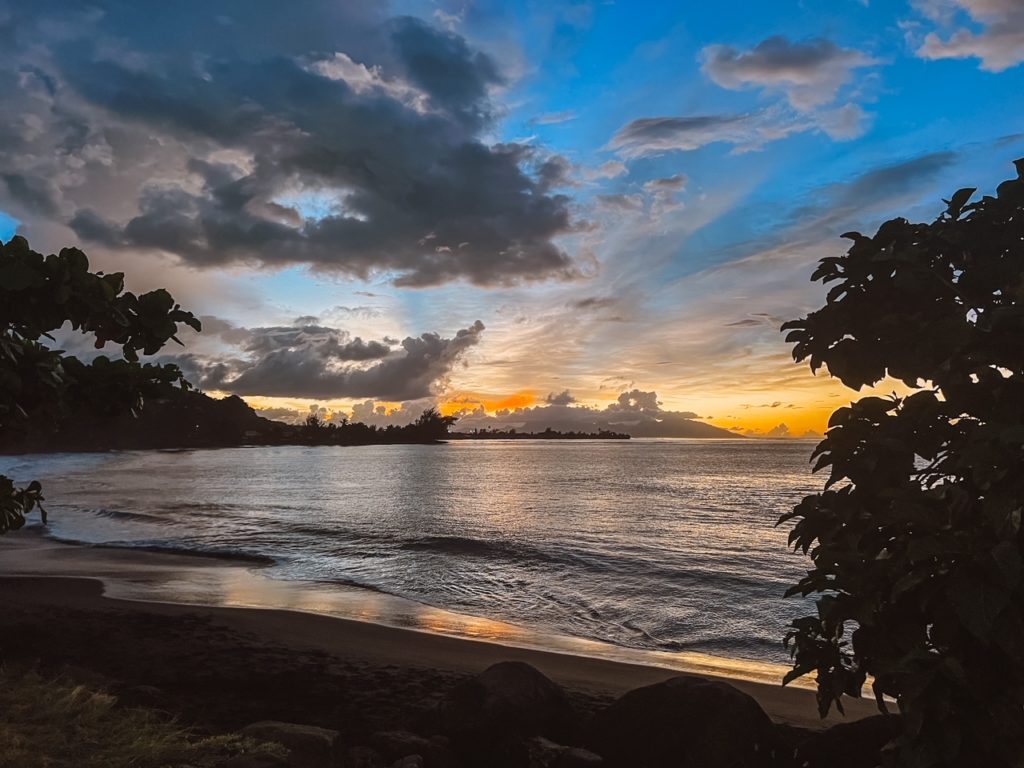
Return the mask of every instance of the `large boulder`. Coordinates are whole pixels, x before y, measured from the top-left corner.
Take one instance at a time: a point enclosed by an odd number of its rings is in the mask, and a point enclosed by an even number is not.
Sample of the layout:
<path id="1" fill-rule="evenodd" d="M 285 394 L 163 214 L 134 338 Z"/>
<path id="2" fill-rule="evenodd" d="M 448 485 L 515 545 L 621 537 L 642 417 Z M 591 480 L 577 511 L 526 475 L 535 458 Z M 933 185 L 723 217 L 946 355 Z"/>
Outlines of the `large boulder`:
<path id="1" fill-rule="evenodd" d="M 588 742 L 591 748 L 603 756 L 611 768 L 773 768 L 784 760 L 771 721 L 752 697 L 725 683 L 688 676 L 681 676 L 628 692 L 594 717 Z"/>
<path id="2" fill-rule="evenodd" d="M 450 737 L 457 752 L 472 761 L 486 760 L 495 750 L 504 751 L 505 745 L 533 736 L 544 736 L 561 743 L 571 742 L 577 734 L 577 717 L 564 691 L 557 685 L 533 667 L 523 662 L 502 662 L 492 666 L 476 677 L 458 685 L 447 694 L 438 705 L 438 723 L 442 731 Z"/>
<path id="3" fill-rule="evenodd" d="M 241 733 L 258 741 L 278 743 L 289 751 L 288 764 L 297 768 L 320 768 L 340 763 L 338 731 L 307 725 L 273 721 L 261 721 L 242 728 Z"/>
<path id="4" fill-rule="evenodd" d="M 379 753 L 386 762 L 392 763 L 406 757 L 417 755 L 421 757 L 426 768 L 453 768 L 456 764 L 456 760 L 448 744 L 448 739 L 442 736 L 434 736 L 429 739 L 408 731 L 376 731 L 370 738 L 370 746 Z"/>
<path id="5" fill-rule="evenodd" d="M 354 746 L 345 751 L 342 764 L 344 768 L 386 768 L 387 764 L 376 750 L 366 746 Z"/>
<path id="6" fill-rule="evenodd" d="M 881 753 L 884 747 L 899 734 L 901 723 L 900 717 L 896 715 L 878 715 L 853 722 L 840 724 L 809 736 L 796 747 L 794 763 L 798 766 L 812 768 L 876 768 L 881 762 Z"/>

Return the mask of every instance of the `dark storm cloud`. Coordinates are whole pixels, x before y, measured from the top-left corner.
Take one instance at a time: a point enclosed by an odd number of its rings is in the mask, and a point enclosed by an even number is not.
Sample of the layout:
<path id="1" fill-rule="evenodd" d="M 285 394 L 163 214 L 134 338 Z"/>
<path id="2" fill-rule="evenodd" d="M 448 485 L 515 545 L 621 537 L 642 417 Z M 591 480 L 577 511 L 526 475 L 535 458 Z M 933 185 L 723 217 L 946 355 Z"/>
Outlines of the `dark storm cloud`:
<path id="1" fill-rule="evenodd" d="M 231 338 L 237 347 L 237 356 L 218 357 L 182 356 L 174 359 L 192 380 L 204 389 L 219 390 L 246 396 L 273 396 L 324 399 L 367 397 L 379 400 L 404 401 L 431 397 L 466 351 L 477 343 L 485 327 L 478 321 L 468 328 L 460 330 L 450 339 L 435 333 L 427 333 L 398 342 L 354 339 L 346 331 L 317 325 L 303 325 L 240 329 L 224 323 L 211 331 L 222 338 Z"/>
<path id="2" fill-rule="evenodd" d="M 565 406 L 576 402 L 576 398 L 566 389 L 559 393 L 549 393 L 544 401 L 548 404 L 551 405 Z"/>
<path id="3" fill-rule="evenodd" d="M 29 138 L 0 136 L 0 159 L 10 170 L 6 186 L 12 209 L 62 219 L 84 240 L 115 248 L 160 250 L 200 267 L 240 262 L 274 267 L 300 263 L 359 277 L 388 273 L 397 284 L 421 286 L 460 280 L 486 285 L 550 278 L 573 279 L 579 270 L 555 239 L 575 230 L 567 197 L 549 192 L 566 181 L 569 164 L 557 156 L 536 164 L 532 149 L 518 144 L 488 145 L 483 138 L 495 120 L 490 91 L 504 82 L 494 62 L 458 36 L 413 18 L 384 18 L 377 4 L 315 2 L 288 7 L 273 3 L 174 3 L 155 8 L 110 3 L 62 6 L 15 1 L 12 18 L 21 39 L 39 38 L 45 45 L 14 50 L 0 72 L 4 87 L 6 110 L 31 114 Z M 48 198 L 39 179 L 63 179 Z"/>
<path id="4" fill-rule="evenodd" d="M 10 195 L 27 209 L 32 212 L 47 215 L 55 213 L 57 209 L 50 184 L 44 179 L 29 177 L 15 173 L 6 173 L 0 176 L 5 184 Z"/>

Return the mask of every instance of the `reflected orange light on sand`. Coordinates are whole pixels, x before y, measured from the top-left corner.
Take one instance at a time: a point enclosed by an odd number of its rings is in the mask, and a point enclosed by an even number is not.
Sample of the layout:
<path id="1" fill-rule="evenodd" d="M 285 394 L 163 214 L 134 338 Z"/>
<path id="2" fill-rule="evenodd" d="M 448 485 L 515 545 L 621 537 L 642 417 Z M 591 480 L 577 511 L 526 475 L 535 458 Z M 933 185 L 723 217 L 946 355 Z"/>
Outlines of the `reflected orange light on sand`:
<path id="1" fill-rule="evenodd" d="M 417 616 L 417 629 L 438 634 L 461 636 L 498 641 L 502 640 L 511 641 L 523 633 L 517 628 L 508 624 L 483 618 L 467 616 L 425 607 Z"/>

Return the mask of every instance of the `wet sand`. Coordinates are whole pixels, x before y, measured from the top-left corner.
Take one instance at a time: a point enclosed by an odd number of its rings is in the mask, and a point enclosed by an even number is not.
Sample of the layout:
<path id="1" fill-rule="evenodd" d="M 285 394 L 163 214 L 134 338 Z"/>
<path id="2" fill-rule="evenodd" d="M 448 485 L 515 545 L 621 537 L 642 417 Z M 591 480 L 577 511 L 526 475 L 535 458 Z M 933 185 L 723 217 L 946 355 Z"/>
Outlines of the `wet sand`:
<path id="1" fill-rule="evenodd" d="M 318 593 L 297 602 L 293 590 L 286 605 L 294 609 L 244 607 L 186 604 L 138 599 L 151 592 L 163 600 L 171 589 L 187 597 L 204 595 L 202 588 L 189 593 L 189 586 L 235 584 L 250 601 L 254 565 L 191 556 L 59 544 L 27 531 L 0 538 L 0 651 L 6 663 L 31 664 L 75 677 L 95 675 L 98 683 L 115 690 L 126 702 L 161 706 L 182 717 L 189 724 L 215 731 L 236 728 L 259 718 L 305 722 L 357 733 L 378 728 L 412 727 L 429 715 L 432 703 L 456 682 L 501 660 L 525 660 L 568 689 L 582 711 L 593 710 L 625 691 L 679 674 L 678 669 L 520 647 L 492 641 L 504 637 L 501 623 L 481 621 L 458 637 L 318 614 Z M 876 713 L 872 701 L 849 702 L 846 715 L 819 720 L 812 691 L 727 676 L 729 682 L 753 696 L 775 721 L 812 729 Z M 468 639 L 473 633 L 490 639 Z"/>

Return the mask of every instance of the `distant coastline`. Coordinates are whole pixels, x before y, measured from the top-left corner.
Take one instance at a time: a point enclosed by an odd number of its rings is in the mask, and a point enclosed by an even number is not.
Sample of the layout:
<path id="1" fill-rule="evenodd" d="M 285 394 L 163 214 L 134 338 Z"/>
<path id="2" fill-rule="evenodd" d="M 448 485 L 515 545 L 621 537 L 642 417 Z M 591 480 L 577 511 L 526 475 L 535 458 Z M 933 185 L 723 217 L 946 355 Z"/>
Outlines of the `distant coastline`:
<path id="1" fill-rule="evenodd" d="M 458 420 L 429 409 L 411 424 L 380 427 L 354 421 L 326 421 L 313 414 L 301 425 L 266 419 L 237 395 L 218 399 L 194 390 L 177 390 L 147 401 L 137 417 L 126 414 L 110 416 L 82 406 L 54 430 L 45 427 L 0 436 L 0 455 L 128 450 L 191 449 L 254 446 L 348 446 L 405 444 L 439 444 L 448 440 L 624 440 L 649 437 L 715 439 L 743 438 L 741 434 L 691 420 L 671 420 L 620 425 L 617 430 L 588 425 L 581 426 L 525 424 L 521 427 L 483 428 L 464 431 L 449 431 Z"/>
<path id="2" fill-rule="evenodd" d="M 564 432 L 548 428 L 540 432 L 521 432 L 513 428 L 505 430 L 497 429 L 483 429 L 464 432 L 450 432 L 446 438 L 453 440 L 585 440 L 601 439 L 618 440 L 631 440 L 630 434 L 603 430 L 595 432 L 584 432 L 572 431 Z"/>

